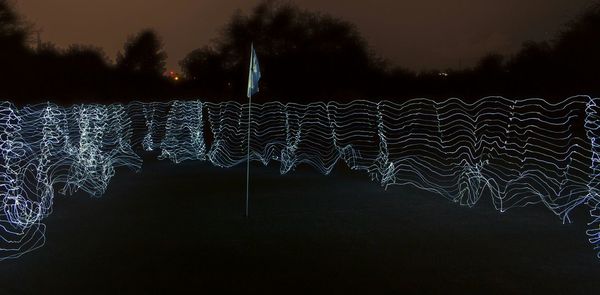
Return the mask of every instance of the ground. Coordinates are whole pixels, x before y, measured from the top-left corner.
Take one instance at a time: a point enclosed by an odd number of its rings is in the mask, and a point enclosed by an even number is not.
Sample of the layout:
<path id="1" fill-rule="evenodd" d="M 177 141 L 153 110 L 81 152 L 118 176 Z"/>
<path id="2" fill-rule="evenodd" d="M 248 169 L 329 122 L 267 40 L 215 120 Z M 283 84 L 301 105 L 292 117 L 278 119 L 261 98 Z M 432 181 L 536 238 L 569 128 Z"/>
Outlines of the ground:
<path id="1" fill-rule="evenodd" d="M 45 246 L 18 259 L 0 262 L 0 294 L 174 294 L 187 289 L 193 294 L 212 293 L 220 294 L 230 290 L 245 294 L 292 293 L 384 293 L 514 293 L 593 294 L 600 291 L 600 263 L 587 241 L 585 233 L 587 219 L 585 210 L 575 212 L 574 223 L 563 225 L 560 219 L 540 205 L 514 209 L 501 214 L 492 207 L 488 197 L 473 208 L 461 207 L 435 194 L 404 186 L 393 186 L 385 190 L 363 173 L 350 171 L 342 164 L 330 175 L 324 176 L 305 166 L 287 175 L 279 175 L 279 167 L 252 166 L 250 218 L 244 218 L 245 166 L 222 170 L 205 162 L 172 163 L 167 161 L 146 161 L 140 174 L 119 169 L 103 198 L 92 198 L 82 193 L 67 197 L 57 196 L 53 213 L 46 219 L 47 239 Z"/>

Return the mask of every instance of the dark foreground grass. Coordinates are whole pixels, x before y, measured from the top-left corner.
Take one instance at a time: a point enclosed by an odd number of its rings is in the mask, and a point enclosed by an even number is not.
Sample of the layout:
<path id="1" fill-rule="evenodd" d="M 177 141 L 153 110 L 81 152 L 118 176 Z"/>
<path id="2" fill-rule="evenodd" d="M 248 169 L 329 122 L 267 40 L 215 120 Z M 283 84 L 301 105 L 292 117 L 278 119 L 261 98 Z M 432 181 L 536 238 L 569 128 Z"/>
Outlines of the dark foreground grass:
<path id="1" fill-rule="evenodd" d="M 278 167 L 252 167 L 250 219 L 244 219 L 245 167 L 221 169 L 202 162 L 188 162 L 176 165 L 166 161 L 146 161 L 140 174 L 122 170 L 114 177 L 105 196 L 96 200 L 80 193 L 70 197 L 57 196 L 53 213 L 47 220 L 47 242 L 44 247 L 15 260 L 0 262 L 0 294 L 175 294 L 187 290 L 191 294 L 219 294 L 233 290 L 244 294 L 293 293 L 385 293 L 498 293 L 597 294 L 600 290 L 600 263 L 585 238 L 586 211 L 577 211 L 573 224 L 562 225 L 559 219 L 540 205 L 514 209 L 502 214 L 493 209 L 488 197 L 473 208 L 460 207 L 434 194 L 409 187 L 392 186 L 386 191 L 360 172 L 352 172 L 341 166 L 327 177 L 303 167 L 288 175 L 278 175 Z"/>

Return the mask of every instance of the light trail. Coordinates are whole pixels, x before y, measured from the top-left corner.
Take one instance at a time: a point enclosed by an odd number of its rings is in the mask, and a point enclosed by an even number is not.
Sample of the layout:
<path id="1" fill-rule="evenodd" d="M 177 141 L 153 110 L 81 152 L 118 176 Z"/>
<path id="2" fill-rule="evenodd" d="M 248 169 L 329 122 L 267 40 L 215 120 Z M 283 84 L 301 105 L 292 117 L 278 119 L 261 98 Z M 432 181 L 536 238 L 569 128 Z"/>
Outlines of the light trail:
<path id="1" fill-rule="evenodd" d="M 266 165 L 279 161 L 281 174 L 291 172 L 299 165 L 309 165 L 327 176 L 341 161 L 354 170 L 361 170 L 383 186 L 410 185 L 433 192 L 461 205 L 472 207 L 485 195 L 489 195 L 497 211 L 537 204 L 543 205 L 565 222 L 570 222 L 570 211 L 580 206 L 588 206 L 590 214 L 588 238 L 600 258 L 600 99 L 587 96 L 575 96 L 556 103 L 534 98 L 514 100 L 501 97 L 486 97 L 471 103 L 455 98 L 442 101 L 427 99 L 413 99 L 402 102 L 360 100 L 347 103 L 321 102 L 306 104 L 271 102 L 253 105 L 252 122 L 245 120 L 249 105 L 231 101 L 218 103 L 195 101 L 181 101 L 62 107 L 49 103 L 17 108 L 9 102 L 0 102 L 0 197 L 2 204 L 0 215 L 0 259 L 14 258 L 42 246 L 45 240 L 43 220 L 50 215 L 56 188 L 64 195 L 80 190 L 97 197 L 104 193 L 117 167 L 141 168 L 143 152 L 159 151 L 159 159 L 168 159 L 176 163 L 188 160 L 207 161 L 224 168 L 246 163 L 248 132 L 250 127 L 250 159 Z"/>

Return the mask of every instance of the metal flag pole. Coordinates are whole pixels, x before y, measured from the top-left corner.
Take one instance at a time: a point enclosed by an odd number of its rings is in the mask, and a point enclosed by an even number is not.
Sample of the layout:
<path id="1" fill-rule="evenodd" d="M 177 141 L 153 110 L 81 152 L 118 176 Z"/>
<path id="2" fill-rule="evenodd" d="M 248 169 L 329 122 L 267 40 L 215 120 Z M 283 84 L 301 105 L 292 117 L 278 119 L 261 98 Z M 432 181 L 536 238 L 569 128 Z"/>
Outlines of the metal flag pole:
<path id="1" fill-rule="evenodd" d="M 251 90 L 253 82 L 252 81 L 252 69 L 254 60 L 253 51 L 253 44 L 251 45 L 250 56 L 249 70 L 248 83 L 248 89 L 247 93 L 248 99 L 248 120 L 247 143 L 247 175 L 246 188 L 245 211 L 245 216 L 247 219 L 249 212 L 249 187 L 250 165 L 250 143 L 251 111 L 251 100 L 252 92 Z"/>
<path id="2" fill-rule="evenodd" d="M 250 165 L 250 135 L 251 113 L 251 96 L 249 96 L 248 111 L 248 122 L 247 143 L 247 177 L 246 188 L 245 217 L 248 217 L 249 205 L 249 187 Z"/>
<path id="3" fill-rule="evenodd" d="M 252 43 L 251 47 L 250 60 L 247 95 L 248 97 L 248 122 L 247 145 L 247 173 L 246 192 L 245 215 L 247 218 L 249 214 L 249 187 L 250 165 L 250 155 L 251 119 L 251 96 L 259 91 L 259 86 L 258 84 L 261 77 L 260 68 L 256 54 Z"/>

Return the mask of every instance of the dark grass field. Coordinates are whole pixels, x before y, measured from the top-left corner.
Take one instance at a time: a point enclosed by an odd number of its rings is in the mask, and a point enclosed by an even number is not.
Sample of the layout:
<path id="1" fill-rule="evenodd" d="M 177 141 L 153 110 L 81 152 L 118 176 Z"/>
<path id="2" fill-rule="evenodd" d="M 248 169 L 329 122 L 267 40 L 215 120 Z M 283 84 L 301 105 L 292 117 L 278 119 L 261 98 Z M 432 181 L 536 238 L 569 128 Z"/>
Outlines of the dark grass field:
<path id="1" fill-rule="evenodd" d="M 299 293 L 481 293 L 598 294 L 600 290 L 600 264 L 585 237 L 587 219 L 585 210 L 576 212 L 573 224 L 563 225 L 559 219 L 540 205 L 514 209 L 502 214 L 494 210 L 488 197 L 473 208 L 460 207 L 437 195 L 409 187 L 393 186 L 386 191 L 361 172 L 352 172 L 340 165 L 329 177 L 322 175 L 305 166 L 288 175 L 279 175 L 278 167 L 252 166 L 250 218 L 244 219 L 245 166 L 222 170 L 204 162 L 171 163 L 166 161 L 146 161 L 140 174 L 120 169 L 102 198 L 95 199 L 81 193 L 68 197 L 57 196 L 52 216 L 47 219 L 47 241 L 44 247 L 17 259 L 0 262 L 0 294 L 181 294 L 220 294 L 231 290 L 241 294 Z"/>

